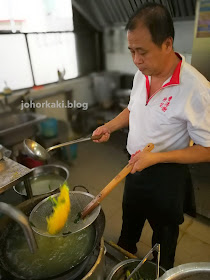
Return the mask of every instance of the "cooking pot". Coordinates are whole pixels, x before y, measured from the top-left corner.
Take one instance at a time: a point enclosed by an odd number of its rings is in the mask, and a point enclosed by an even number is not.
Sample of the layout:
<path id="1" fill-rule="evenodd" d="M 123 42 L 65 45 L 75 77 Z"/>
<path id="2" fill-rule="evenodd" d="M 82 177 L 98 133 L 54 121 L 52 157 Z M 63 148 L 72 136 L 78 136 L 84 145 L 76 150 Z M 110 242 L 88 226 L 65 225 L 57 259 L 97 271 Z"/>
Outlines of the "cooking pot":
<path id="1" fill-rule="evenodd" d="M 200 262 L 196 263 L 189 263 L 181 265 L 180 265 L 169 270 L 158 279 L 161 280 L 209 280 L 210 278 L 210 262 Z"/>
<path id="2" fill-rule="evenodd" d="M 140 260 L 134 259 L 129 259 L 124 261 L 123 261 L 116 265 L 112 270 L 106 279 L 107 280 L 120 280 L 125 278 L 126 272 L 128 270 L 131 272 L 135 269 L 140 262 Z M 144 279 L 148 279 L 155 280 L 156 276 L 156 264 L 150 261 L 146 261 L 138 271 L 142 278 Z M 160 268 L 160 275 L 164 275 L 163 274 L 165 271 L 165 269 L 161 267 Z"/>
<path id="3" fill-rule="evenodd" d="M 69 176 L 69 172 L 65 167 L 58 165 L 44 165 L 37 167 L 33 168 L 30 174 L 29 180 L 30 180 L 33 196 L 36 196 L 44 194 L 50 194 L 54 192 L 59 189 L 60 185 L 61 185 L 66 181 L 68 180 Z M 21 195 L 25 197 L 26 197 L 26 192 L 24 184 L 24 182 L 22 182 L 13 187 L 16 192 Z"/>
<path id="4" fill-rule="evenodd" d="M 92 249 L 90 253 L 81 260 L 81 262 L 76 265 L 68 270 L 63 272 L 58 275 L 46 278 L 35 278 L 33 279 L 45 280 L 49 279 L 54 280 L 82 280 L 81 276 L 89 265 L 90 271 L 92 267 L 90 267 L 89 262 L 92 257 L 92 253 L 95 252 L 100 244 L 104 229 L 105 225 L 105 217 L 103 211 L 101 210 L 100 214 L 93 224 L 96 233 L 95 238 L 94 244 L 92 245 Z M 14 280 L 27 279 L 19 275 L 17 276 L 15 271 L 10 271 L 12 270 L 8 263 L 5 261 L 4 254 L 4 245 L 6 242 L 8 234 L 11 230 L 15 223 L 8 218 L 3 218 L 0 223 L 0 279 L 5 280 Z M 38 197 L 27 200 L 20 204 L 18 208 L 23 211 L 27 216 L 35 205 L 43 199 L 49 195 L 43 195 Z M 65 241 L 65 236 L 64 239 Z M 29 278 L 32 279 L 34 278 Z"/>

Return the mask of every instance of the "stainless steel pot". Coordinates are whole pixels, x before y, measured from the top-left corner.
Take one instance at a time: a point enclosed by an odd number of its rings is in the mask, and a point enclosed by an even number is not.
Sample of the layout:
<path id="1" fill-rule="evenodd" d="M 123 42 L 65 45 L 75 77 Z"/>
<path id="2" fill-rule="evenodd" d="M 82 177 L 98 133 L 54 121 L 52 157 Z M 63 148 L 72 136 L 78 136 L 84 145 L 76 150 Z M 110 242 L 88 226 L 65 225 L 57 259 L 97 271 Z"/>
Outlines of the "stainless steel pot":
<path id="1" fill-rule="evenodd" d="M 189 263 L 178 266 L 171 269 L 167 271 L 164 275 L 159 278 L 159 280 L 209 280 L 210 278 L 210 262 L 199 262 L 197 263 Z"/>
<path id="2" fill-rule="evenodd" d="M 47 278 L 43 279 L 39 278 L 38 280 L 74 280 L 89 279 L 93 280 L 97 279 L 101 280 L 104 278 L 96 278 L 91 278 L 94 274 L 96 270 L 102 271 L 99 267 L 103 266 L 102 249 L 102 245 L 103 241 L 101 241 L 105 226 L 105 217 L 103 211 L 101 210 L 100 214 L 93 224 L 95 228 L 96 234 L 95 241 L 93 245 L 92 252 L 83 259 L 79 264 L 65 272 L 54 277 Z M 16 277 L 9 267 L 7 263 L 5 263 L 4 258 L 4 254 L 3 245 L 12 226 L 13 221 L 7 218 L 1 220 L 0 225 L 0 279 L 5 280 L 20 280 L 25 278 L 20 277 Z M 29 200 L 27 200 L 20 204 L 18 208 L 23 211 L 27 216 L 35 205 L 40 202 L 44 198 L 49 195 L 43 195 L 41 196 L 35 197 Z M 90 274 L 88 279 L 87 275 L 88 272 Z M 98 251 L 98 246 L 101 248 Z"/>
<path id="3" fill-rule="evenodd" d="M 40 190 L 36 191 L 32 184 L 32 188 L 33 196 L 46 194 L 50 194 L 56 191 L 60 186 L 60 184 L 62 184 L 69 179 L 69 172 L 65 167 L 58 165 L 44 165 L 42 166 L 41 166 L 33 168 L 29 178 L 30 182 L 32 182 L 32 180 L 40 178 L 43 176 L 53 175 L 51 176 L 57 175 L 63 178 L 63 181 L 62 178 L 59 185 L 59 182 L 56 186 L 54 185 L 51 190 L 49 189 L 41 191 Z M 24 182 L 22 182 L 12 188 L 19 194 L 25 197 L 26 196 L 25 185 L 24 187 Z"/>
<path id="4" fill-rule="evenodd" d="M 123 261 L 116 265 L 112 270 L 106 279 L 107 280 L 120 280 L 125 278 L 122 278 L 126 275 L 126 271 L 129 270 L 130 272 L 135 269 L 138 264 L 139 264 L 140 260 L 134 259 L 130 259 Z M 146 261 L 139 270 L 139 272 L 141 275 L 141 277 L 147 279 L 147 278 L 156 280 L 155 279 L 156 277 L 156 264 L 150 261 Z M 161 267 L 160 268 L 160 275 L 164 275 L 163 274 L 165 271 L 166 270 Z"/>

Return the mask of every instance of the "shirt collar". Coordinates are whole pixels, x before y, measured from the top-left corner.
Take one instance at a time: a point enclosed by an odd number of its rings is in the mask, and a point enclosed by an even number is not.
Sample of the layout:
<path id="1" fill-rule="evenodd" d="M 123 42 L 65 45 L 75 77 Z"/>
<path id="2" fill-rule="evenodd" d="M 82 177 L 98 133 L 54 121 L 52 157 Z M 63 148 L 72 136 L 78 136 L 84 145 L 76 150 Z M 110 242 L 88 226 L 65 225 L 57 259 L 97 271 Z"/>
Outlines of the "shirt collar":
<path id="1" fill-rule="evenodd" d="M 180 61 L 177 65 L 169 81 L 170 82 L 165 82 L 162 87 L 165 87 L 171 85 L 178 85 L 180 82 L 180 74 L 181 68 L 183 65 L 185 61 L 185 60 L 184 56 L 180 55 L 179 53 L 175 52 L 175 54 L 176 54 L 179 59 L 180 57 Z M 146 86 L 148 89 L 149 85 L 149 80 L 148 76 L 145 75 L 146 79 Z"/>
<path id="2" fill-rule="evenodd" d="M 183 57 L 178 53 L 175 52 L 175 53 L 180 60 L 180 61 L 177 65 L 169 82 L 164 85 L 165 86 L 172 85 L 176 85 L 180 83 L 180 73 L 182 64 L 184 61 L 183 62 Z"/>

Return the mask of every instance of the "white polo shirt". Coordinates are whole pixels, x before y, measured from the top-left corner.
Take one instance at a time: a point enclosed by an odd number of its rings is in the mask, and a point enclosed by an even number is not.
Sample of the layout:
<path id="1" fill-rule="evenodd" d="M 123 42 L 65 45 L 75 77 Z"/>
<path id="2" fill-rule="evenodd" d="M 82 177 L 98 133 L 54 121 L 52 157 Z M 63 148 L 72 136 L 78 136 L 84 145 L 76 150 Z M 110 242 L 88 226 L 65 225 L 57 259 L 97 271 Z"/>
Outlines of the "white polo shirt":
<path id="1" fill-rule="evenodd" d="M 130 112 L 129 119 L 129 131 L 127 143 L 127 149 L 130 155 L 138 150 L 142 150 L 147 144 L 152 142 L 155 145 L 154 152 L 169 151 L 185 148 L 188 146 L 190 138 L 196 143 L 206 147 L 210 147 L 210 84 L 206 78 L 193 67 L 185 61 L 184 56 L 169 79 L 165 81 L 161 88 L 148 99 L 150 88 L 151 77 L 145 76 L 139 70 L 135 75 L 128 108 Z"/>

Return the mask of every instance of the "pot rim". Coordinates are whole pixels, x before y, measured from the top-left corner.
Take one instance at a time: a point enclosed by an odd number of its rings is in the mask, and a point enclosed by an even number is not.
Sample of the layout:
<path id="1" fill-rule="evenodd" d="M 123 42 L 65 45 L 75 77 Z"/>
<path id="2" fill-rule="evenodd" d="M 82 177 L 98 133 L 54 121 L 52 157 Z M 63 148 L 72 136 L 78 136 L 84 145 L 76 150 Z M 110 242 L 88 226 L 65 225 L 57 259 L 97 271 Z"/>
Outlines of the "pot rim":
<path id="1" fill-rule="evenodd" d="M 209 272 L 210 275 L 210 262 L 195 262 L 193 263 L 188 263 L 180 265 L 176 267 L 170 269 L 163 274 L 159 279 L 160 280 L 166 280 L 171 279 L 169 280 L 181 279 L 180 276 L 184 276 L 184 277 L 188 275 L 189 277 L 189 273 L 197 271 L 198 272 Z M 179 278 L 176 278 L 177 277 Z"/>
<path id="2" fill-rule="evenodd" d="M 32 176 L 33 174 L 33 172 L 40 169 L 40 170 L 43 169 L 53 168 L 53 167 L 64 170 L 66 173 L 66 179 L 65 177 L 64 182 L 68 180 L 69 176 L 69 170 L 65 167 L 61 165 L 55 164 L 46 164 L 48 165 L 44 165 L 32 168 L 30 174 L 31 176 L 29 176 L 29 181 L 31 178 L 35 178 L 40 176 L 46 173 L 43 172 L 43 174 L 37 174 L 37 176 Z M 28 196 L 27 195 L 27 194 L 22 193 L 16 189 L 16 186 L 22 183 L 22 182 L 20 183 L 15 186 L 13 186 L 13 190 L 18 194 L 24 197 Z M 49 190 L 51 191 L 41 194 L 33 195 L 33 197 L 35 197 L 45 194 L 50 194 L 54 192 L 59 189 L 60 186 L 53 190 Z"/>
<path id="3" fill-rule="evenodd" d="M 142 260 L 140 259 L 127 259 L 129 260 L 125 260 L 119 263 L 115 266 L 114 267 L 111 271 L 106 279 L 107 280 L 111 280 L 115 273 L 126 264 L 138 262 L 138 263 Z M 147 260 L 146 263 L 150 263 L 154 265 L 157 265 L 154 262 Z M 160 270 L 161 268 L 165 273 L 166 269 L 162 268 L 164 267 L 159 266 Z"/>

